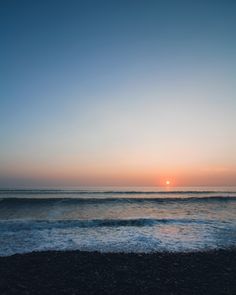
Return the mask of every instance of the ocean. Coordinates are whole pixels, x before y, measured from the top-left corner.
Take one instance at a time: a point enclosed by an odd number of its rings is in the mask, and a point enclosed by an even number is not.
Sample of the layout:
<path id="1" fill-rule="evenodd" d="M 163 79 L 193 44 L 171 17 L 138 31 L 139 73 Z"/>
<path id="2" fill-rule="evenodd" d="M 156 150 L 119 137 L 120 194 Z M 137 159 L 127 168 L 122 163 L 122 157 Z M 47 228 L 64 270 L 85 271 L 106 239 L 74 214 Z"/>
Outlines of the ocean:
<path id="1" fill-rule="evenodd" d="M 34 189 L 28 190 L 20 189 L 8 190 L 10 189 L 0 190 L 0 255 L 4 256 L 35 251 L 52 250 L 76 250 L 110 252 L 126 252 L 185 251 L 199 251 L 213 249 L 236 247 L 236 187 L 220 188 L 141 188 L 132 188 L 55 189 Z"/>

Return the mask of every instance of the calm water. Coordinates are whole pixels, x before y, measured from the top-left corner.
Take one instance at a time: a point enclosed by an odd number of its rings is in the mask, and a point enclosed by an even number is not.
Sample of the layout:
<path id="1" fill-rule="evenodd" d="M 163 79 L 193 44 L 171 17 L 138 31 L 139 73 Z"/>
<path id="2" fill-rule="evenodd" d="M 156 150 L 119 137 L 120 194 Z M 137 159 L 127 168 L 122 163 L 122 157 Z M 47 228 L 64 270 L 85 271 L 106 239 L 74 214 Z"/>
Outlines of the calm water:
<path id="1" fill-rule="evenodd" d="M 33 251 L 46 250 L 62 250 L 71 249 L 107 251 L 118 252 L 187 251 L 229 247 L 236 246 L 236 188 L 179 188 L 170 190 L 149 188 L 115 188 L 68 190 L 0 190 L 0 255 L 8 255 Z"/>

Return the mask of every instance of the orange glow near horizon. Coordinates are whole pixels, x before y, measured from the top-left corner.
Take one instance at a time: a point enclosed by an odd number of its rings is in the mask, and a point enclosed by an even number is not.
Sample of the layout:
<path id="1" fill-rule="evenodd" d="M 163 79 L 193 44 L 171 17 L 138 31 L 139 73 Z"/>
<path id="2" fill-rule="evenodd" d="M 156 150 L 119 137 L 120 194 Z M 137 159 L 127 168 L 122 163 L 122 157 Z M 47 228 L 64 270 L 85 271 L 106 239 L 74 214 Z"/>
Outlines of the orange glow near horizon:
<path id="1" fill-rule="evenodd" d="M 0 188 L 35 187 L 104 187 L 108 186 L 133 187 L 159 187 L 164 191 L 170 191 L 180 187 L 213 186 L 236 186 L 236 93 L 235 76 L 236 44 L 233 40 L 236 19 L 233 13 L 236 1 L 218 1 L 213 10 L 211 1 L 186 1 L 186 5 L 181 5 L 175 0 L 170 7 L 163 1 L 142 1 L 134 7 L 127 1 L 106 1 L 101 6 L 98 1 L 82 1 L 74 1 L 69 5 L 65 2 L 57 7 L 58 13 L 44 12 L 43 1 L 35 1 L 25 7 L 18 1 L 2 1 L 6 13 L 1 17 L 3 49 L 1 67 L 8 74 L 1 76 L 0 114 L 3 122 L 0 126 L 1 143 L 0 150 Z M 8 42 L 9 33 L 17 32 L 24 40 L 24 51 L 17 37 Z M 47 4 L 48 11 L 53 11 L 54 4 Z M 27 16 L 26 21 L 20 21 L 23 12 Z M 49 30 L 45 24 L 50 24 Z"/>
<path id="2" fill-rule="evenodd" d="M 27 161 L 24 162 L 24 166 L 20 163 L 15 163 L 10 167 L 5 167 L 5 175 L 7 175 L 10 183 L 11 179 L 15 184 L 15 179 L 19 179 L 16 185 L 22 185 L 41 186 L 103 186 L 155 186 L 170 189 L 178 187 L 191 186 L 216 186 L 234 185 L 235 181 L 236 170 L 232 167 L 216 166 L 218 167 L 205 166 L 179 167 L 175 166 L 166 168 L 163 163 L 162 167 L 156 167 L 156 165 L 148 163 L 148 158 L 146 157 L 147 162 L 146 166 L 138 161 L 128 162 L 128 157 L 125 164 L 123 160 L 112 164 L 105 159 L 101 162 L 88 162 L 77 159 L 72 164 L 72 160 L 62 159 L 56 161 L 48 160 L 48 163 L 34 163 Z"/>

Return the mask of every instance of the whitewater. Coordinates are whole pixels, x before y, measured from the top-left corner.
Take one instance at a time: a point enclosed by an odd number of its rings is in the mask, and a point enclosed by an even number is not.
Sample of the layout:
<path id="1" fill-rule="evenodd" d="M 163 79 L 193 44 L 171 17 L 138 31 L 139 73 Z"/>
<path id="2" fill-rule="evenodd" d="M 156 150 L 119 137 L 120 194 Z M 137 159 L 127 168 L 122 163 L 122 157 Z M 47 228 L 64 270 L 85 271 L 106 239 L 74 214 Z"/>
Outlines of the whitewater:
<path id="1" fill-rule="evenodd" d="M 127 188 L 63 189 L 0 189 L 0 255 L 4 256 L 35 251 L 52 250 L 77 250 L 111 252 L 129 252 L 182 251 L 199 251 L 213 249 L 235 247 L 236 243 L 236 187 L 229 188 L 178 188 L 174 189 L 148 188 Z"/>

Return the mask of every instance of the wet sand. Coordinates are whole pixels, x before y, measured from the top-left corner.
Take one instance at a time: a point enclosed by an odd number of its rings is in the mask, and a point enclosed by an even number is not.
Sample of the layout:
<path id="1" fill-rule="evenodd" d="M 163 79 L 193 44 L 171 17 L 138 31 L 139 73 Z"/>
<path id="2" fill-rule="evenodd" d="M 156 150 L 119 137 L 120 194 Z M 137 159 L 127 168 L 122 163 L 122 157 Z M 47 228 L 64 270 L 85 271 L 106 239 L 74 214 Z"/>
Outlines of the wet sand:
<path id="1" fill-rule="evenodd" d="M 236 249 L 231 250 L 222 250 L 205 252 L 187 253 L 164 253 L 142 254 L 124 254 L 71 251 L 59 252 L 55 251 L 43 252 L 37 252 L 26 254 L 0 258 L 0 294 L 108 294 L 137 294 L 165 294 L 172 295 L 177 294 L 181 295 L 188 294 L 207 295 L 214 294 L 236 294 Z"/>

